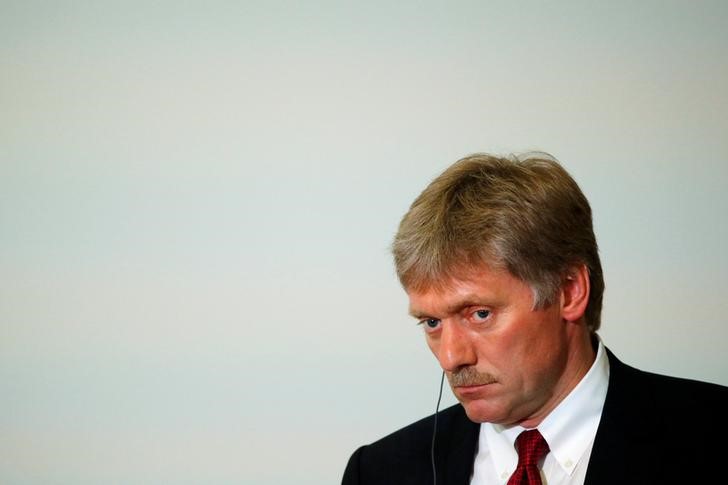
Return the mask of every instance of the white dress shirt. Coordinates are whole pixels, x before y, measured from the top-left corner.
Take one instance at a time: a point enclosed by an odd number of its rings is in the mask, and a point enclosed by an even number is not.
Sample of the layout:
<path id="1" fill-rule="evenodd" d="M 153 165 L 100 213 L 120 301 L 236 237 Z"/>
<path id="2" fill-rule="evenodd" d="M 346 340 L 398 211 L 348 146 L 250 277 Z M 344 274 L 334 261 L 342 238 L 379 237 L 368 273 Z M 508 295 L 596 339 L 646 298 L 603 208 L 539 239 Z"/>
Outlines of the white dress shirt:
<path id="1" fill-rule="evenodd" d="M 599 340 L 596 358 L 588 372 L 571 392 L 566 397 L 542 422 L 537 428 L 546 440 L 551 450 L 545 457 L 541 470 L 543 485 L 583 485 L 594 439 L 596 434 L 606 396 L 609 376 L 609 363 L 603 344 Z M 483 423 L 480 428 L 478 450 L 475 459 L 471 485 L 505 484 L 515 470 L 518 462 L 518 455 L 514 445 L 516 437 L 526 429 L 518 425 L 508 427 L 496 424 Z"/>

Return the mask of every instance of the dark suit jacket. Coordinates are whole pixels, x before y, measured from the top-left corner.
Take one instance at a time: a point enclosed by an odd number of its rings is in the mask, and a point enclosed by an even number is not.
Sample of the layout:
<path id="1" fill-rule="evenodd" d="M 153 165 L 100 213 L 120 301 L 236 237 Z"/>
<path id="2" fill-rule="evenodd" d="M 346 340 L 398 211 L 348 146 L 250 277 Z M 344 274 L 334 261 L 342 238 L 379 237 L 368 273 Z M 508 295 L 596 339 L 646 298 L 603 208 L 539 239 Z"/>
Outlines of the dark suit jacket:
<path id="1" fill-rule="evenodd" d="M 632 368 L 619 361 L 611 352 L 607 350 L 610 366 L 609 386 L 602 415 L 589 461 L 585 483 L 589 485 L 662 484 L 728 484 L 728 387 L 649 373 Z M 347 465 L 341 485 L 427 485 L 433 483 L 430 453 L 434 416 L 430 416 L 354 452 Z M 438 485 L 467 485 L 471 475 L 478 442 L 479 424 L 470 422 L 460 404 L 439 412 L 435 455 Z M 719 475 L 721 467 L 727 470 Z"/>

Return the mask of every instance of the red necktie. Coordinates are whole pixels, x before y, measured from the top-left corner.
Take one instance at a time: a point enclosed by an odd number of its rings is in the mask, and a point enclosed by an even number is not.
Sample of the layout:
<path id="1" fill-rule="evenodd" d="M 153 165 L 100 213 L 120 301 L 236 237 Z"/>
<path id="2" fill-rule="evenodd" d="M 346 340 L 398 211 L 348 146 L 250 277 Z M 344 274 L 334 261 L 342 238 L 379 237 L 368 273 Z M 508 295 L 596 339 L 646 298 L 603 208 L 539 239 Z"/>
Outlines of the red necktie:
<path id="1" fill-rule="evenodd" d="M 544 438 L 537 429 L 533 429 L 522 432 L 516 439 L 516 446 L 519 458 L 517 467 L 507 483 L 507 485 L 542 485 L 538 464 L 539 460 L 549 452 L 549 447 Z"/>

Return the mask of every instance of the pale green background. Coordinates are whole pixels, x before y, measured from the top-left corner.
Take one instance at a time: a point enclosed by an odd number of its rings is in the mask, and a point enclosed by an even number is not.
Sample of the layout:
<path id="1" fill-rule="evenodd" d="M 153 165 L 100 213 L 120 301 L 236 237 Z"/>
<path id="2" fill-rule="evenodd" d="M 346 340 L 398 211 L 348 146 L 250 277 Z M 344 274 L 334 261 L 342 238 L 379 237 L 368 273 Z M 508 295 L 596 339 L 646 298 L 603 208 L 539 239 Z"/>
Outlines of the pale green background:
<path id="1" fill-rule="evenodd" d="M 602 338 L 621 358 L 644 369 L 728 384 L 728 254 L 728 2 L 574 2 L 1 2 L 0 12 L 0 484 L 337 484 L 349 454 L 357 447 L 433 411 L 439 374 L 420 333 L 406 314 L 406 300 L 395 279 L 387 249 L 399 219 L 419 190 L 448 164 L 471 152 L 551 151 L 571 171 L 591 201 L 608 284 Z"/>

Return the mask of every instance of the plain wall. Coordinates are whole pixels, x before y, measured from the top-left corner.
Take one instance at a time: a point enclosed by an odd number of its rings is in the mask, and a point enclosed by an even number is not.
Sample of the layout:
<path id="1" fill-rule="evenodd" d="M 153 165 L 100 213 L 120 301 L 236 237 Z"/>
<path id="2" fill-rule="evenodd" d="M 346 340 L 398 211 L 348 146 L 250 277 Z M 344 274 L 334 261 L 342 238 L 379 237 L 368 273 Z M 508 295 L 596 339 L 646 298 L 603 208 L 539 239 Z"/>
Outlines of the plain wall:
<path id="1" fill-rule="evenodd" d="M 480 151 L 502 154 L 532 150 L 550 151 L 572 173 L 592 203 L 607 285 L 601 338 L 622 360 L 647 370 L 727 384 L 728 240 L 728 4 L 724 2 L 186 2 L 1 2 L 0 10 L 0 481 L 4 484 L 337 484 L 351 451 L 433 411 L 440 372 L 406 309 L 407 301 L 394 276 L 388 248 L 401 215 L 429 181 L 459 157 Z"/>

